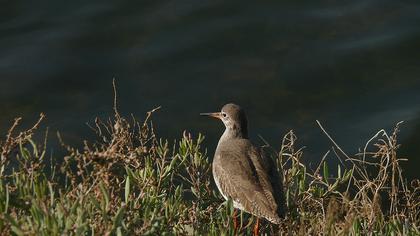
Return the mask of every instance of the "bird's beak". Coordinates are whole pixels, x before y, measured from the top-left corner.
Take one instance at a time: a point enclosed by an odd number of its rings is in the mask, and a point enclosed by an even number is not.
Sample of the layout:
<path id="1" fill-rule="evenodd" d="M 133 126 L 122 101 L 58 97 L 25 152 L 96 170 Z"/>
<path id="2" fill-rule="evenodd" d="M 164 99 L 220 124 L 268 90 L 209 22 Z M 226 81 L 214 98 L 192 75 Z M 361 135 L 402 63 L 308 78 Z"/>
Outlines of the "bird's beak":
<path id="1" fill-rule="evenodd" d="M 221 113 L 222 112 L 216 112 L 212 113 L 200 113 L 201 116 L 208 116 L 213 117 L 219 119 L 221 119 L 222 118 Z"/>

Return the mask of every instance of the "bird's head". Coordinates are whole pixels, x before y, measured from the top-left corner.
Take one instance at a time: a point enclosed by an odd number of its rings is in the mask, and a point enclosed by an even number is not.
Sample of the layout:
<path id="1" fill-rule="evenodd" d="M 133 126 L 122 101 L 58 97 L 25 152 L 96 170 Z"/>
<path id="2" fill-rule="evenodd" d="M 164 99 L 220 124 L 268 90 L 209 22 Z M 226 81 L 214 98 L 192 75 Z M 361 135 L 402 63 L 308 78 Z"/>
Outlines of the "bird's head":
<path id="1" fill-rule="evenodd" d="M 248 134 L 247 131 L 247 119 L 244 111 L 241 107 L 237 105 L 232 103 L 227 103 L 229 104 L 224 105 L 221 110 L 220 112 L 206 113 L 202 113 L 199 115 L 210 116 L 219 119 L 223 122 L 228 132 L 232 132 L 237 133 L 237 135 L 241 136 L 246 138 Z"/>

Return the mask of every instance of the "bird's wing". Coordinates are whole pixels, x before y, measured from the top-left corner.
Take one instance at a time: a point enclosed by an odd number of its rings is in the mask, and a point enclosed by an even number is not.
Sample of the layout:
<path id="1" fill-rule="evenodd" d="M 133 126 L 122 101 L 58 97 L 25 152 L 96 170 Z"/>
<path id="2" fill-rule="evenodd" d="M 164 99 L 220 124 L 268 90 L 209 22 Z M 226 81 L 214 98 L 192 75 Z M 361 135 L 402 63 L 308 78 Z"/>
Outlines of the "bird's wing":
<path id="1" fill-rule="evenodd" d="M 217 154 L 223 156 L 228 154 L 228 158 L 218 158 L 220 161 L 219 165 L 215 166 L 214 172 L 219 180 L 219 185 L 223 193 L 234 201 L 240 204 L 242 209 L 250 213 L 267 219 L 277 224 L 280 220 L 277 211 L 278 205 L 275 200 L 272 191 L 273 191 L 268 174 L 260 157 L 257 156 L 251 148 L 246 149 L 246 151 L 237 151 L 242 149 L 230 150 L 225 152 L 221 152 Z"/>
<path id="2" fill-rule="evenodd" d="M 280 217 L 284 217 L 285 209 L 285 203 L 283 186 L 282 175 L 278 172 L 276 163 L 274 161 L 269 155 L 264 152 L 264 149 L 257 149 L 254 147 L 252 147 L 250 156 L 252 161 L 257 171 L 260 183 L 263 189 L 270 204 Z"/>

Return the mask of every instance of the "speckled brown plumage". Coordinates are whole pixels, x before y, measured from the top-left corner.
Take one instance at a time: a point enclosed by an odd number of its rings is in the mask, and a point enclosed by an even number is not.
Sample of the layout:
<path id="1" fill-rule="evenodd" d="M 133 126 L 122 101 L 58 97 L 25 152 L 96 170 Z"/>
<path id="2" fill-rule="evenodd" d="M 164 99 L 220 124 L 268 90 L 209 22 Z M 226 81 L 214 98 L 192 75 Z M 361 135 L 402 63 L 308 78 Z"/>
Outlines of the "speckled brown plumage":
<path id="1" fill-rule="evenodd" d="M 273 223 L 279 224 L 284 214 L 284 202 L 282 184 L 280 177 L 271 158 L 265 156 L 262 151 L 251 143 L 248 138 L 247 121 L 244 111 L 238 106 L 234 104 L 228 104 L 223 107 L 221 112 L 217 113 L 204 113 L 208 115 L 221 119 L 226 127 L 225 131 L 219 141 L 213 161 L 213 175 L 217 186 L 223 197 L 232 199 L 234 207 L 259 217 L 264 218 Z"/>

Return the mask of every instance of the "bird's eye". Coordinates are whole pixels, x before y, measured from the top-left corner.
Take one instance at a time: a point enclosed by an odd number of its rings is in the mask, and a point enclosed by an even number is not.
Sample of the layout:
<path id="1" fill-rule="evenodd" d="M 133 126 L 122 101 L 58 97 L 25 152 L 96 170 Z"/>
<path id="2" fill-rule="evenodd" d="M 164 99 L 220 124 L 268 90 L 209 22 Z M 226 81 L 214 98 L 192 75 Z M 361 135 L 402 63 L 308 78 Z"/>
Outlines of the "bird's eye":
<path id="1" fill-rule="evenodd" d="M 222 111 L 222 115 L 224 118 L 227 117 L 227 114 L 223 112 Z"/>

